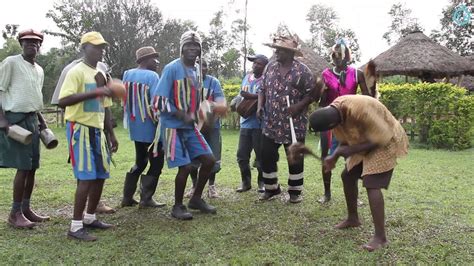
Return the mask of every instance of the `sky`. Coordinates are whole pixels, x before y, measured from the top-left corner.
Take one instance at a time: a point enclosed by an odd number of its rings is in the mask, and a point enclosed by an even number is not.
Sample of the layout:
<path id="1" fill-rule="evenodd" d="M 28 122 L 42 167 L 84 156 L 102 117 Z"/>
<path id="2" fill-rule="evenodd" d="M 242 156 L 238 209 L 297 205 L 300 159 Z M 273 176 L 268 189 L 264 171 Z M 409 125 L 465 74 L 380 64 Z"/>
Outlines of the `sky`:
<path id="1" fill-rule="evenodd" d="M 419 23 L 424 26 L 426 36 L 434 29 L 439 29 L 442 10 L 449 4 L 449 0 L 424 0 L 410 1 L 388 0 L 367 0 L 349 1 L 345 0 L 333 1 L 307 0 L 248 0 L 248 22 L 250 26 L 249 39 L 256 52 L 271 56 L 272 50 L 261 43 L 271 42 L 270 35 L 276 31 L 278 25 L 283 22 L 289 26 L 290 30 L 297 34 L 304 40 L 310 38 L 309 24 L 306 20 L 306 15 L 312 5 L 319 3 L 332 7 L 337 13 L 339 17 L 339 25 L 344 28 L 349 28 L 355 31 L 359 41 L 360 49 L 362 54 L 361 61 L 363 63 L 376 56 L 390 47 L 382 37 L 389 27 L 391 22 L 388 12 L 393 4 L 400 2 L 412 10 L 412 16 L 418 19 Z M 162 12 L 164 18 L 177 18 L 194 21 L 198 26 L 199 30 L 206 32 L 209 28 L 209 23 L 214 13 L 222 7 L 227 14 L 232 17 L 236 8 L 243 8 L 244 0 L 152 0 Z M 53 8 L 54 0 L 15 0 L 2 2 L 0 13 L 0 26 L 2 30 L 5 24 L 19 24 L 21 29 L 29 28 L 57 30 L 53 21 L 45 17 L 46 12 Z M 50 36 L 46 36 L 42 47 L 43 53 L 51 48 L 60 46 L 59 40 Z M 4 45 L 2 39 L 0 45 Z M 230 1 L 235 2 L 229 5 Z"/>

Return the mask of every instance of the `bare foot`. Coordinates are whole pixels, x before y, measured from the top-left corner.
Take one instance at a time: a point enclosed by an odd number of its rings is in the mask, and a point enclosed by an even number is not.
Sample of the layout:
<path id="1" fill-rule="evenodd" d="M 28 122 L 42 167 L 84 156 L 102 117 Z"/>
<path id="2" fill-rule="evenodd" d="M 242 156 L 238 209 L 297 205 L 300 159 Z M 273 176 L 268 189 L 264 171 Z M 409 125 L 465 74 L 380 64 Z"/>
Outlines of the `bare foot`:
<path id="1" fill-rule="evenodd" d="M 331 199 L 331 196 L 324 195 L 324 196 L 319 199 L 318 202 L 322 204 L 328 203 Z"/>
<path id="2" fill-rule="evenodd" d="M 354 227 L 359 227 L 361 224 L 359 220 L 349 220 L 347 219 L 343 221 L 336 225 L 335 226 L 336 229 L 344 229 Z"/>
<path id="3" fill-rule="evenodd" d="M 362 245 L 362 248 L 370 252 L 371 252 L 384 247 L 388 244 L 388 241 L 384 238 L 373 237 L 367 244 Z"/>

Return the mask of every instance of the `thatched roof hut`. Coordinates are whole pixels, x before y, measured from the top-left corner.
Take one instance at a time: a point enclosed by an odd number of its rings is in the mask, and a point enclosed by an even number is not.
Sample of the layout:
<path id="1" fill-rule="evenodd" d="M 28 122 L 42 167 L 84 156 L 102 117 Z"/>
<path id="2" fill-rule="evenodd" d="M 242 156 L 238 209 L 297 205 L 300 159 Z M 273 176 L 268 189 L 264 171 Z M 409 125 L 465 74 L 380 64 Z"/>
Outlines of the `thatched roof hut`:
<path id="1" fill-rule="evenodd" d="M 426 76 L 433 78 L 440 78 L 457 76 L 474 71 L 474 65 L 465 58 L 443 46 L 435 42 L 421 32 L 417 31 L 409 34 L 403 38 L 396 44 L 386 51 L 377 56 L 374 60 L 377 67 L 377 75 L 387 76 L 396 75 L 402 75 L 419 77 Z"/>

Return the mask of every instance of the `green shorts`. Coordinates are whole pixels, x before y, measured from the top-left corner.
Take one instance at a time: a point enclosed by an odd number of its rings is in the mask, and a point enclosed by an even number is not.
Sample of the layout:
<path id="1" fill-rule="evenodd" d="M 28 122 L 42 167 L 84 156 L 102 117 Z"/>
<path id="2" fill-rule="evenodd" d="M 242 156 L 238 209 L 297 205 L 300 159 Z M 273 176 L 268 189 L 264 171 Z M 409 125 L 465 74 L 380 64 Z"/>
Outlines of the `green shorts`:
<path id="1" fill-rule="evenodd" d="M 11 125 L 15 124 L 28 130 L 33 133 L 32 142 L 28 146 L 18 142 L 8 137 L 4 130 L 0 130 L 0 167 L 5 168 L 12 168 L 20 170 L 33 170 L 39 168 L 40 151 L 39 124 L 37 115 L 35 112 L 29 113 L 23 113 L 5 112 L 5 116 Z"/>

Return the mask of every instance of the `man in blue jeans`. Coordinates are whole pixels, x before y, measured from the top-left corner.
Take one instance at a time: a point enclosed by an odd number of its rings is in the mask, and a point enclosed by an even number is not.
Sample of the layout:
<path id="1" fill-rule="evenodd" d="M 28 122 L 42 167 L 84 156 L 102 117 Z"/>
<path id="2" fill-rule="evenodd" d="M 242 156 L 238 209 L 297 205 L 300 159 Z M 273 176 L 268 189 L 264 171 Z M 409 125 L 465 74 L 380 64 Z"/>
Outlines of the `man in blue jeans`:
<path id="1" fill-rule="evenodd" d="M 241 185 L 236 191 L 239 192 L 244 192 L 251 189 L 251 172 L 249 162 L 252 149 L 254 150 L 256 157 L 256 163 L 258 171 L 258 192 L 263 193 L 264 191 L 264 186 L 262 178 L 262 172 L 260 164 L 261 142 L 262 129 L 260 120 L 257 117 L 255 113 L 246 118 L 242 117 L 240 119 L 240 129 L 239 144 L 237 154 L 237 161 L 239 165 L 242 180 Z M 246 58 L 253 63 L 252 69 L 252 73 L 245 76 L 243 80 L 240 95 L 245 99 L 258 99 L 258 94 L 260 90 L 263 79 L 263 71 L 268 62 L 268 58 L 264 55 L 259 54 Z"/>

